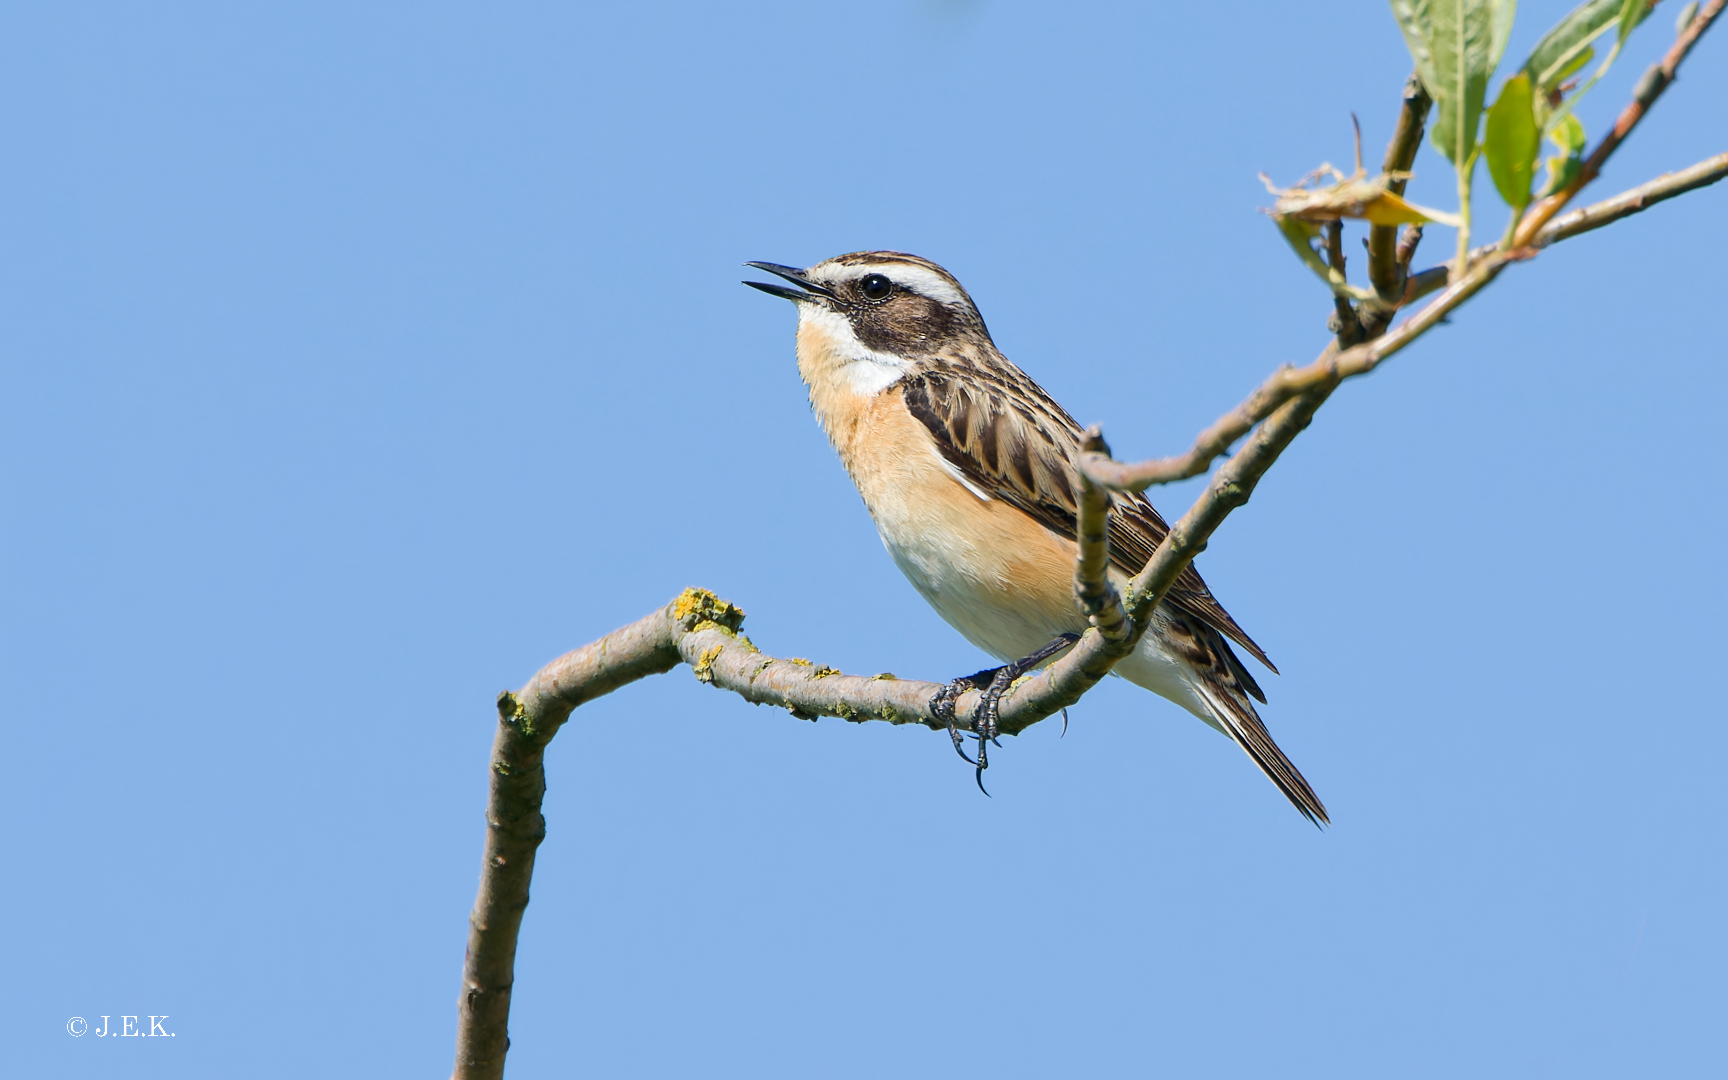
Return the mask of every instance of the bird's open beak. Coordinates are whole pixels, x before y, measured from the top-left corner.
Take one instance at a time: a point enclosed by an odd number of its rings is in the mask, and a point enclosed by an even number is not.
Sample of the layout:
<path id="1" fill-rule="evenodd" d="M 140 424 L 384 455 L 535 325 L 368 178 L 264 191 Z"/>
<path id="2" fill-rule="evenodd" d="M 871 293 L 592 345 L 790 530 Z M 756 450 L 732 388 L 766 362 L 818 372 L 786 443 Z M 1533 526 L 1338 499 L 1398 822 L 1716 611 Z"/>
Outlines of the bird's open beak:
<path id="1" fill-rule="evenodd" d="M 799 302 L 811 302 L 817 299 L 838 300 L 838 296 L 833 290 L 809 279 L 806 271 L 788 266 L 765 262 L 749 262 L 744 265 L 762 270 L 798 285 L 800 289 L 792 289 L 777 284 L 749 281 L 742 283 L 771 295 Z"/>

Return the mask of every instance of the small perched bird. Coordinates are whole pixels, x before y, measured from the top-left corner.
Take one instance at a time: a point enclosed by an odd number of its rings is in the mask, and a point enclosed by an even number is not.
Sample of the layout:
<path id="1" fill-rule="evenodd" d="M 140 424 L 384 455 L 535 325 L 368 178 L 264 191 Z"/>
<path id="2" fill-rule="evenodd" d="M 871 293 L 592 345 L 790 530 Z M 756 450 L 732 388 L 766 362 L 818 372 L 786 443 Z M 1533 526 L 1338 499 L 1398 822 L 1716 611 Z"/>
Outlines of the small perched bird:
<path id="1" fill-rule="evenodd" d="M 855 482 L 890 555 L 915 588 L 949 624 L 1015 674 L 1056 654 L 1089 625 L 1072 597 L 1078 486 L 1074 471 L 1084 434 L 1070 414 L 996 348 L 972 299 L 952 275 L 926 258 L 895 252 L 862 252 L 833 257 L 806 270 L 765 262 L 747 263 L 793 284 L 744 283 L 798 305 L 797 362 L 817 419 Z M 1274 741 L 1250 701 L 1266 698 L 1229 644 L 1231 640 L 1276 673 L 1268 657 L 1222 607 L 1190 566 L 1158 607 L 1137 651 L 1116 664 L 1115 673 L 1180 705 L 1236 742 L 1309 821 L 1327 822 L 1326 809 Z M 1110 523 L 1111 576 L 1119 588 L 1145 565 L 1169 528 L 1143 494 L 1116 493 Z M 954 683 L 984 687 L 988 671 Z"/>

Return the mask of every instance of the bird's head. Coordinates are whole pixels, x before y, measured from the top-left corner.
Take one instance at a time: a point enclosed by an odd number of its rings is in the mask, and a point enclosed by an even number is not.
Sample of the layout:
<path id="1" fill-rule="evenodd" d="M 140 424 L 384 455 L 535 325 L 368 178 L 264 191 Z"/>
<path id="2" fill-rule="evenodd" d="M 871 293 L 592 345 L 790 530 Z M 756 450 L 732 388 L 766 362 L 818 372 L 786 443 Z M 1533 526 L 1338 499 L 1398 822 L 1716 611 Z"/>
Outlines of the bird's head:
<path id="1" fill-rule="evenodd" d="M 804 270 L 766 262 L 746 263 L 789 282 L 797 288 L 761 282 L 744 282 L 764 292 L 794 301 L 799 311 L 798 351 L 801 374 L 813 386 L 833 379 L 854 393 L 875 394 L 916 368 L 934 366 L 990 346 L 989 334 L 976 307 L 960 283 L 941 266 L 920 257 L 896 252 L 863 252 L 838 256 Z"/>

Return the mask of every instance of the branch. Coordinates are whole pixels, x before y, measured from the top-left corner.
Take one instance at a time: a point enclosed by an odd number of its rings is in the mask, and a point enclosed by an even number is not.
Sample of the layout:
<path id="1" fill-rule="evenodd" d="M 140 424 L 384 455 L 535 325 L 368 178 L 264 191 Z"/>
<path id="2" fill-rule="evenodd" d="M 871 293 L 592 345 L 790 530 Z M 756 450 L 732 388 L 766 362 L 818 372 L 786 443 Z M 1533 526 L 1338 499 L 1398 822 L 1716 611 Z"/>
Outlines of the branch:
<path id="1" fill-rule="evenodd" d="M 541 805 L 545 790 L 543 749 L 576 706 L 646 676 L 670 670 L 680 660 L 665 612 L 658 612 L 548 664 L 519 694 L 501 694 L 498 701 L 499 723 L 493 745 L 481 882 L 470 922 L 459 1014 L 454 1078 L 501 1078 L 508 1041 L 506 1032 L 519 927 L 526 905 L 535 852 L 545 834 Z"/>

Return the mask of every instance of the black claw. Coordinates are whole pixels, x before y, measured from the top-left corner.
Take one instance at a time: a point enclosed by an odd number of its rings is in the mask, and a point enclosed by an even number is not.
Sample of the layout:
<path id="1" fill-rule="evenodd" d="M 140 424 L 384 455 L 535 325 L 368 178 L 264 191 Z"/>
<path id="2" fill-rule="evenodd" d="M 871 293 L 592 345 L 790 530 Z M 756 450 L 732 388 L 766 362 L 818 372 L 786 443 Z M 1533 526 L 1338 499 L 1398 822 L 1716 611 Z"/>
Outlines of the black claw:
<path id="1" fill-rule="evenodd" d="M 1065 735 L 1068 728 L 1068 722 L 1069 720 L 1066 706 L 1061 711 L 1063 722 L 1062 732 L 1059 738 L 1065 738 Z"/>
<path id="2" fill-rule="evenodd" d="M 956 730 L 951 729 L 951 735 L 956 752 L 965 761 L 976 766 L 977 762 L 972 758 L 965 754 L 960 733 Z"/>
<path id="3" fill-rule="evenodd" d="M 975 766 L 975 780 L 981 792 L 990 797 L 982 782 L 982 773 L 988 766 L 987 747 L 992 744 L 1000 748 L 997 725 L 998 702 L 1017 678 L 1079 640 L 1079 635 L 1065 632 L 1031 655 L 999 668 L 983 670 L 972 675 L 951 681 L 935 694 L 930 703 L 931 712 L 937 719 L 945 722 L 956 752 L 962 759 Z M 958 697 L 967 689 L 980 690 L 981 697 L 974 715 L 972 736 L 979 741 L 977 760 L 967 756 L 963 747 L 963 734 L 957 726 L 954 710 Z M 1064 735 L 1067 727 L 1067 712 L 1063 709 Z"/>

